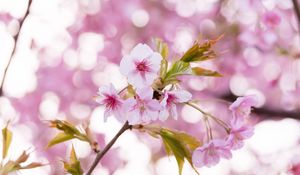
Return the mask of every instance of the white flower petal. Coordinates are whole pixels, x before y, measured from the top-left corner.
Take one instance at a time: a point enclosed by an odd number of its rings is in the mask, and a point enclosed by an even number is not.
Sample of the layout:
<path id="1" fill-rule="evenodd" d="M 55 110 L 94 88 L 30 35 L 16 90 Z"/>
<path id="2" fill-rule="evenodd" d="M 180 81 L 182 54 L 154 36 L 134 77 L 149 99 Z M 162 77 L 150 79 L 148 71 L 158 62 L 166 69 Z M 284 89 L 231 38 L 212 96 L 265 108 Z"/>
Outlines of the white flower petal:
<path id="1" fill-rule="evenodd" d="M 155 52 L 153 52 L 153 53 L 149 59 L 151 63 L 151 64 L 153 67 L 156 73 L 157 72 L 158 72 L 160 68 L 161 60 L 162 62 L 162 57 L 159 53 Z"/>
<path id="2" fill-rule="evenodd" d="M 107 94 L 111 94 L 109 93 L 110 89 L 109 86 L 105 85 L 101 86 L 98 90 L 98 94 L 100 95 Z"/>
<path id="3" fill-rule="evenodd" d="M 139 97 L 144 100 L 151 100 L 153 96 L 153 89 L 150 87 L 145 87 L 140 89 L 139 90 L 138 88 L 136 92 Z"/>
<path id="4" fill-rule="evenodd" d="M 146 84 L 144 79 L 141 75 L 137 74 L 128 74 L 130 75 L 126 78 L 128 78 L 128 82 L 135 87 L 139 89 L 143 88 L 147 86 L 149 86 L 149 84 Z"/>
<path id="5" fill-rule="evenodd" d="M 159 115 L 160 114 L 156 111 L 147 110 L 146 114 L 150 120 L 146 122 L 150 122 L 151 120 L 154 121 L 158 119 Z"/>
<path id="6" fill-rule="evenodd" d="M 169 114 L 168 110 L 163 110 L 159 112 L 159 119 L 160 121 L 164 121 L 167 120 L 167 119 L 169 115 Z"/>
<path id="7" fill-rule="evenodd" d="M 178 118 L 177 108 L 175 104 L 171 104 L 170 109 L 169 107 L 170 116 L 174 118 L 176 121 Z"/>
<path id="8" fill-rule="evenodd" d="M 186 102 L 190 100 L 191 100 L 192 96 L 192 94 L 185 90 L 177 90 L 179 91 L 174 91 L 174 95 L 175 95 L 177 99 L 175 100 L 180 103 Z"/>
<path id="9" fill-rule="evenodd" d="M 153 52 L 152 50 L 148 45 L 139 43 L 139 44 L 134 47 L 130 53 L 130 55 L 134 58 L 141 60 L 150 56 Z"/>
<path id="10" fill-rule="evenodd" d="M 135 66 L 133 60 L 130 56 L 126 55 L 122 58 L 122 59 L 120 63 L 120 71 L 124 76 L 128 76 L 130 73 L 131 72 L 135 69 Z"/>
<path id="11" fill-rule="evenodd" d="M 145 75 L 145 83 L 148 85 L 152 85 L 154 81 L 158 76 L 157 77 L 157 73 L 154 73 L 150 72 L 146 74 Z"/>

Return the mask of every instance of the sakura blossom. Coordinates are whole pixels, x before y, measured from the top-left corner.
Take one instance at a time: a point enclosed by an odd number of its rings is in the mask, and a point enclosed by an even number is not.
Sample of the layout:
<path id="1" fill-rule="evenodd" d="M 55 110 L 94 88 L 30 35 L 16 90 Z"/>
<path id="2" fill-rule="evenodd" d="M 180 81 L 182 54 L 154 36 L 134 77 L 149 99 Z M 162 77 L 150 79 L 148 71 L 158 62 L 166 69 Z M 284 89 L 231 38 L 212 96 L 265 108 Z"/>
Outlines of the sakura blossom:
<path id="1" fill-rule="evenodd" d="M 281 20 L 280 16 L 275 12 L 271 11 L 267 11 L 269 12 L 264 13 L 263 17 L 263 21 L 265 25 L 269 28 L 273 28 L 279 25 L 281 21 Z"/>
<path id="2" fill-rule="evenodd" d="M 160 69 L 160 65 L 162 58 L 162 57 L 158 52 L 154 52 L 148 45 L 140 43 L 133 48 L 129 55 L 125 55 L 122 59 L 120 63 L 120 70 L 123 75 L 127 77 L 129 83 L 138 88 L 142 88 L 151 85 L 156 78 L 158 77 L 158 73 Z"/>
<path id="3" fill-rule="evenodd" d="M 209 167 L 211 167 L 215 165 L 219 162 L 221 158 L 230 159 L 232 156 L 230 149 L 229 150 L 227 143 L 223 140 L 219 139 L 216 139 L 212 140 L 202 146 L 198 148 L 194 151 L 192 156 L 193 164 L 197 167 L 199 168 L 204 166 Z"/>
<path id="4" fill-rule="evenodd" d="M 170 91 L 165 91 L 163 95 L 163 100 L 162 98 L 161 104 L 163 108 L 163 110 L 161 110 L 159 114 L 159 118 L 161 121 L 165 121 L 169 116 L 177 120 L 178 116 L 177 109 L 176 105 L 179 103 L 187 102 L 192 99 L 192 94 L 185 90 L 172 90 Z"/>
<path id="5" fill-rule="evenodd" d="M 152 100 L 153 93 L 153 89 L 148 87 L 145 88 L 139 89 L 137 89 L 137 90 L 135 98 L 130 98 L 125 101 L 127 119 L 131 125 L 132 124 L 149 123 L 150 121 L 154 121 L 158 119 L 159 110 L 161 110 L 161 106 L 159 102 L 157 100 L 153 99 Z"/>
<path id="6" fill-rule="evenodd" d="M 250 115 L 251 111 L 251 107 L 256 105 L 257 103 L 257 97 L 254 95 L 250 95 L 248 96 L 238 97 L 235 102 L 232 103 L 229 107 L 230 110 L 232 111 L 233 115 L 235 121 L 238 122 L 242 121 Z"/>
<path id="7" fill-rule="evenodd" d="M 244 123 L 240 123 L 242 122 L 236 123 L 238 122 L 233 122 L 231 123 L 230 132 L 226 140 L 230 149 L 234 150 L 242 148 L 244 144 L 244 140 L 249 138 L 254 134 L 254 130 L 253 126 L 250 125 L 252 124 Z"/>
<path id="8" fill-rule="evenodd" d="M 124 111 L 123 104 L 124 102 L 118 94 L 116 90 L 112 84 L 111 84 L 107 86 L 105 86 L 105 85 L 99 88 L 98 95 L 96 98 L 96 103 L 97 101 L 100 105 L 104 105 L 105 109 L 104 116 L 104 121 L 107 121 L 107 118 L 110 116 L 114 115 L 119 121 L 124 122 Z"/>

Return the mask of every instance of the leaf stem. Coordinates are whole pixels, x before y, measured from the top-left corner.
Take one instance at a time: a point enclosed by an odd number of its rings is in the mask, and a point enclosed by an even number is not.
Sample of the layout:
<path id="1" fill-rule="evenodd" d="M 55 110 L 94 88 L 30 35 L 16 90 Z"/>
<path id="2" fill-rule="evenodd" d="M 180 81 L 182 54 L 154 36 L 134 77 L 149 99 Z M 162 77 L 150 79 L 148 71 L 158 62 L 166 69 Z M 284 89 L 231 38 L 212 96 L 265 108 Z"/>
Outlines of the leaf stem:
<path id="1" fill-rule="evenodd" d="M 4 72 L 0 87 L 0 97 L 3 96 L 3 89 L 4 83 L 6 79 L 7 75 L 7 72 L 14 56 L 16 52 L 16 46 L 18 42 L 19 38 L 19 35 L 21 30 L 23 26 L 23 24 L 29 13 L 30 7 L 32 3 L 32 0 L 29 0 L 28 3 L 27 9 L 24 16 L 20 21 L 19 19 L 19 27 L 20 25 L 18 33 L 13 37 L 14 41 L 15 41 L 12 52 L 11 51 L 11 55 L 7 64 L 4 70 Z"/>
<path id="2" fill-rule="evenodd" d="M 110 142 L 106 145 L 104 149 L 98 153 L 94 161 L 88 171 L 86 175 L 91 175 L 91 174 L 95 168 L 102 158 L 113 145 L 120 136 L 127 130 L 132 128 L 132 125 L 129 125 L 129 124 L 127 120 L 126 122 L 123 126 Z"/>

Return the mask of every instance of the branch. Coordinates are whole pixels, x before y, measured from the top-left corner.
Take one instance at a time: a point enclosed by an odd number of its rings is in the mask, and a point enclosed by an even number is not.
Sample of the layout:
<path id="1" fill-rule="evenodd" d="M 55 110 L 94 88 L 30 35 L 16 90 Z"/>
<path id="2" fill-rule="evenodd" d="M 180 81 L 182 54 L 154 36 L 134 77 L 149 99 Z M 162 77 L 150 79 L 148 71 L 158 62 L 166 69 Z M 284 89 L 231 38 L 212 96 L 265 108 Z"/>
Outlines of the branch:
<path id="1" fill-rule="evenodd" d="M 88 171 L 86 175 L 91 175 L 91 174 L 95 168 L 102 158 L 113 145 L 120 136 L 127 130 L 132 128 L 132 125 L 129 125 L 128 121 L 127 121 L 115 136 L 102 151 L 98 153 L 93 163 Z"/>
<path id="2" fill-rule="evenodd" d="M 3 87 L 7 74 L 8 69 L 11 63 L 12 59 L 15 54 L 16 50 L 16 46 L 18 42 L 19 38 L 19 35 L 22 28 L 23 24 L 29 13 L 30 7 L 32 3 L 32 0 L 29 0 L 26 12 L 23 18 L 19 20 L 19 23 L 20 25 L 18 33 L 13 37 L 15 42 L 10 58 L 7 65 L 6 65 L 3 76 L 0 87 L 0 97 L 3 96 Z"/>
<path id="3" fill-rule="evenodd" d="M 300 33 L 300 10 L 298 0 L 292 0 L 294 8 L 295 13 L 298 20 L 298 29 Z"/>

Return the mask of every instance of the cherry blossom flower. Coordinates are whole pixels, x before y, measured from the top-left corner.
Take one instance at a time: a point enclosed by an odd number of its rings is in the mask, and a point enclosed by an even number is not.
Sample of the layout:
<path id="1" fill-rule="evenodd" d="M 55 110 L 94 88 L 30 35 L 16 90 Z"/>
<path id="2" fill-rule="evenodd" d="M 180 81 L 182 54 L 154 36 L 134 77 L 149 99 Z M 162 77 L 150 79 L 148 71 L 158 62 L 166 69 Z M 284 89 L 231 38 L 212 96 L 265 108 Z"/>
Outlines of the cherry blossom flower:
<path id="1" fill-rule="evenodd" d="M 250 138 L 254 133 L 254 129 L 251 125 L 247 124 L 244 124 L 240 122 L 232 122 L 231 125 L 231 129 L 228 137 L 227 138 L 227 142 L 229 147 L 234 150 L 239 149 L 244 145 L 244 140 Z"/>
<path id="2" fill-rule="evenodd" d="M 160 69 L 160 65 L 162 58 L 162 56 L 158 53 L 153 51 L 148 45 L 144 44 L 139 44 L 133 48 L 129 55 L 125 55 L 122 59 L 120 63 L 120 69 L 121 73 L 127 77 L 129 83 L 138 88 L 142 88 L 146 86 L 150 86 L 157 77 Z"/>
<path id="3" fill-rule="evenodd" d="M 149 123 L 150 121 L 157 120 L 159 112 L 160 109 L 161 111 L 161 106 L 159 102 L 157 100 L 153 99 L 152 100 L 153 92 L 152 88 L 148 87 L 141 89 L 137 89 L 135 98 L 130 98 L 125 101 L 125 105 L 127 109 L 126 112 L 127 116 L 127 120 L 128 120 L 130 124 Z"/>
<path id="4" fill-rule="evenodd" d="M 224 158 L 229 159 L 233 156 L 232 155 L 225 141 L 220 139 L 215 139 L 213 140 L 212 140 L 202 146 L 198 148 L 193 152 L 192 159 L 194 165 L 199 168 L 205 166 L 210 167 L 216 165 L 220 160 L 220 158 Z"/>
<path id="5" fill-rule="evenodd" d="M 279 25 L 281 21 L 281 20 L 277 13 L 270 11 L 269 11 L 265 13 L 263 17 L 263 21 L 266 26 L 270 28 L 274 28 L 274 27 Z"/>
<path id="6" fill-rule="evenodd" d="M 251 112 L 251 107 L 256 105 L 257 103 L 257 101 L 256 96 L 252 95 L 248 95 L 250 96 L 238 97 L 236 101 L 231 104 L 229 108 L 232 112 L 234 117 L 233 121 L 238 122 L 242 122 L 245 118 L 249 116 Z"/>
<path id="7" fill-rule="evenodd" d="M 98 95 L 100 95 L 96 97 L 96 102 L 98 102 L 100 104 L 105 106 L 104 119 L 104 121 L 107 121 L 107 118 L 112 115 L 114 115 L 120 122 L 124 122 L 123 107 L 123 101 L 112 84 L 108 85 L 110 86 L 103 86 L 99 88 Z"/>
<path id="8" fill-rule="evenodd" d="M 170 116 L 177 120 L 178 116 L 177 112 L 176 103 L 181 103 L 189 101 L 192 97 L 192 94 L 187 91 L 183 90 L 175 90 L 171 91 L 167 91 L 164 93 L 164 97 L 161 102 L 163 109 L 164 110 L 160 111 L 159 118 L 161 121 L 164 121 Z"/>

